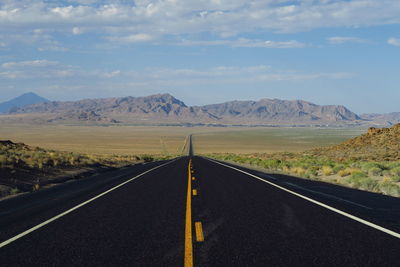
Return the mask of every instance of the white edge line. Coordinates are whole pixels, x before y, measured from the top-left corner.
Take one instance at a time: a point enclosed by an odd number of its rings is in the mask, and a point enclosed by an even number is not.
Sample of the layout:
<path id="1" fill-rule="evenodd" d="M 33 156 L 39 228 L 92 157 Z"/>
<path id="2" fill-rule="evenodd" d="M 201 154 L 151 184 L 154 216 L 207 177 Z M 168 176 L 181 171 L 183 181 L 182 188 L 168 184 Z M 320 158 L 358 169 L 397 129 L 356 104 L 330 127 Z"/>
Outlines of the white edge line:
<path id="1" fill-rule="evenodd" d="M 355 206 L 358 206 L 363 208 L 372 210 L 373 209 L 369 207 L 358 203 L 341 198 L 337 197 L 333 195 L 317 191 L 313 190 L 288 182 L 283 182 L 286 184 L 297 188 L 301 190 L 313 193 L 327 197 L 333 199 L 351 204 Z M 269 176 L 268 176 L 269 178 L 271 177 Z"/>
<path id="2" fill-rule="evenodd" d="M 392 236 L 400 239 L 400 234 L 391 230 L 387 229 L 383 227 L 350 214 L 346 212 L 342 211 L 323 203 L 302 195 L 271 182 L 263 179 L 257 176 L 247 172 L 239 169 L 219 162 L 208 158 L 205 158 L 208 160 L 226 167 L 230 168 L 259 180 L 266 183 L 299 197 L 313 203 L 330 210 L 344 216 L 356 221 L 373 228 L 377 230 L 381 231 Z"/>
<path id="3" fill-rule="evenodd" d="M 27 235 L 36 230 L 58 219 L 76 210 L 81 207 L 86 205 L 91 202 L 107 194 L 128 183 L 152 171 L 162 167 L 173 162 L 177 160 L 177 159 L 174 160 L 155 167 L 140 174 L 104 192 L 86 201 L 81 203 L 66 211 L 47 220 L 21 233 L 7 240 L 0 243 L 0 248 L 1 248 L 21 238 L 26 235 Z"/>

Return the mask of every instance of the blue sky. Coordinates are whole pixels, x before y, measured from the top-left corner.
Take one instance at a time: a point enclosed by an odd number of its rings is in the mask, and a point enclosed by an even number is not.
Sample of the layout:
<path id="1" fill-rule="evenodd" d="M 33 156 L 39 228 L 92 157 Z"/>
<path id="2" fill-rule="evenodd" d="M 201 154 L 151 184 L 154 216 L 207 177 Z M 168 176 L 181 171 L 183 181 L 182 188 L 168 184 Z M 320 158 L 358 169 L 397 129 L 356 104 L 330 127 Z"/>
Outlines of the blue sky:
<path id="1" fill-rule="evenodd" d="M 238 99 L 278 98 L 283 99 L 303 99 L 319 104 L 342 104 L 358 113 L 382 113 L 400 111 L 400 0 L 252 0 L 141 0 L 137 1 L 123 0 L 106 1 L 76 0 L 55 1 L 0 0 L 0 102 L 30 90 L 53 100 L 72 100 L 97 97 L 140 96 L 168 92 L 190 105 L 200 105 Z"/>

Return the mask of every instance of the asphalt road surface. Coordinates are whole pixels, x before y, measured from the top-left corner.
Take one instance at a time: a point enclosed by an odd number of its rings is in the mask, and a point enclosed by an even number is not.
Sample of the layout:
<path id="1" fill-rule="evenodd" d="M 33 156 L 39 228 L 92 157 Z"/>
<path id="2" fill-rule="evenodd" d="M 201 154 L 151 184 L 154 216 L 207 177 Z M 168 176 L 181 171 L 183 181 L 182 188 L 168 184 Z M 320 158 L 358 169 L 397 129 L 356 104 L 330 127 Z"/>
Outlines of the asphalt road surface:
<path id="1" fill-rule="evenodd" d="M 0 266 L 242 266 L 400 266 L 400 199 L 281 175 L 270 175 L 193 155 L 190 144 L 188 156 L 169 161 L 138 165 L 59 186 L 16 198 L 0 201 Z"/>

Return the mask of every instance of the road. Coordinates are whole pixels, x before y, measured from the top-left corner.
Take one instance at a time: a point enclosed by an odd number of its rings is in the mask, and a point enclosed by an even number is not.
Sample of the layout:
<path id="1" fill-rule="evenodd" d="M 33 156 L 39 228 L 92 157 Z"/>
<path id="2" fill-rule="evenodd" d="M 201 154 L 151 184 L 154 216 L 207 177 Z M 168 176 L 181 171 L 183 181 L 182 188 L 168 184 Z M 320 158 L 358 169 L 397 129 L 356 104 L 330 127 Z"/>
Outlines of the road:
<path id="1" fill-rule="evenodd" d="M 0 266 L 244 266 L 400 266 L 400 199 L 287 176 L 267 174 L 193 155 L 191 139 L 187 156 L 168 161 L 137 165 L 11 199 L 0 201 Z"/>

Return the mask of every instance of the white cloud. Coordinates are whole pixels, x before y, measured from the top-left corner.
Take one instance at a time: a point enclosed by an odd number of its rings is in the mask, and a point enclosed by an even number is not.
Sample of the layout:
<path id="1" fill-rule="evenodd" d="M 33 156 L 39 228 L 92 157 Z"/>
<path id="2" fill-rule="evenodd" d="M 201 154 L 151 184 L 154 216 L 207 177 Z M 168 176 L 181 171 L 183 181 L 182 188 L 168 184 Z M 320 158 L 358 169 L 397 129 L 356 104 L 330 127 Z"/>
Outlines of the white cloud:
<path id="1" fill-rule="evenodd" d="M 395 46 L 399 46 L 400 48 L 400 39 L 394 38 L 389 38 L 387 42 L 389 44 Z"/>
<path id="2" fill-rule="evenodd" d="M 31 29 L 27 32 L 17 31 L 19 32 L 8 32 L 2 33 L 1 28 L 0 29 L 0 40 L 2 40 L 3 46 L 11 48 L 15 45 L 19 45 L 19 44 L 31 46 L 35 46 L 38 50 L 43 51 L 48 51 L 46 50 L 55 51 L 67 51 L 68 49 L 62 46 L 59 41 L 55 40 L 53 36 L 45 30 L 36 28 L 35 29 Z"/>
<path id="3" fill-rule="evenodd" d="M 2 63 L 0 66 L 0 77 L 4 79 L 46 79 L 70 77 L 77 73 L 77 68 L 73 66 L 65 65 L 55 61 L 43 60 L 34 60 L 30 61 L 14 61 Z"/>
<path id="4" fill-rule="evenodd" d="M 118 37 L 110 37 L 109 39 L 116 42 L 123 43 L 135 43 L 146 42 L 151 41 L 155 39 L 154 37 L 148 34 L 140 33 L 136 34 L 134 34 L 126 36 Z"/>
<path id="5" fill-rule="evenodd" d="M 206 46 L 217 46 L 219 45 L 235 47 L 244 47 L 265 48 L 301 48 L 307 46 L 307 45 L 301 42 L 295 40 L 285 41 L 274 41 L 268 40 L 264 41 L 260 40 L 253 40 L 242 38 L 235 40 L 223 40 L 201 41 L 197 41 L 185 40 L 180 43 L 181 45 Z"/>
<path id="6" fill-rule="evenodd" d="M 59 63 L 54 61 L 42 60 L 34 60 L 32 61 L 27 61 L 11 62 L 7 62 L 2 64 L 1 67 L 5 69 L 12 69 L 28 67 L 36 67 L 34 68 L 41 67 L 46 67 L 58 65 Z"/>
<path id="7" fill-rule="evenodd" d="M 74 35 L 78 35 L 84 33 L 84 32 L 83 28 L 79 27 L 74 27 L 72 28 L 72 32 Z"/>
<path id="8" fill-rule="evenodd" d="M 366 43 L 369 41 L 364 39 L 356 37 L 348 37 L 336 36 L 338 37 L 333 37 L 327 38 L 328 42 L 332 44 L 336 44 L 353 43 Z"/>
<path id="9" fill-rule="evenodd" d="M 191 39 L 195 36 L 205 33 L 226 38 L 243 35 L 247 33 L 268 32 L 288 33 L 304 31 L 321 28 L 356 27 L 365 27 L 400 23 L 400 2 L 396 0 L 338 0 L 334 1 L 326 0 L 301 0 L 296 1 L 282 0 L 256 0 L 252 1 L 238 0 L 150 0 L 125 1 L 121 0 L 101 1 L 84 0 L 54 1 L 39 1 L 22 0 L 18 1 L 3 1 L 0 5 L 0 34 L 7 37 L 18 32 L 26 36 L 36 29 L 41 29 L 52 39 L 55 33 L 74 34 L 95 33 L 109 40 L 125 42 L 147 42 L 155 40 L 170 40 L 171 37 Z M 265 43 L 261 41 L 252 44 L 256 47 L 269 47 L 302 46 L 295 41 L 277 42 L 272 41 Z M 343 39 L 335 42 L 357 41 Z M 241 43 L 237 45 L 247 45 Z"/>
<path id="10" fill-rule="evenodd" d="M 172 86 L 186 84 L 227 84 L 242 83 L 247 84 L 268 82 L 271 81 L 299 81 L 323 79 L 346 79 L 354 76 L 354 74 L 337 72 L 338 73 L 324 73 L 320 72 L 312 73 L 307 73 L 296 71 L 278 70 L 266 65 L 260 65 L 243 67 L 231 66 L 221 66 L 204 69 L 174 68 L 147 68 L 140 70 L 113 70 L 109 71 L 99 70 L 86 70 L 76 66 L 66 65 L 58 62 L 45 60 L 31 60 L 33 61 L 6 62 L 0 65 L 0 79 L 19 80 L 23 79 L 40 81 L 45 83 L 49 81 L 53 82 L 55 78 L 61 83 L 75 83 L 76 86 L 83 82 L 89 84 L 101 81 L 112 80 L 113 83 L 124 83 L 135 84 L 139 86 L 158 85 Z M 74 76 L 73 80 L 69 79 Z"/>

